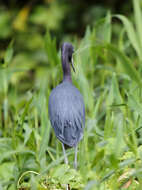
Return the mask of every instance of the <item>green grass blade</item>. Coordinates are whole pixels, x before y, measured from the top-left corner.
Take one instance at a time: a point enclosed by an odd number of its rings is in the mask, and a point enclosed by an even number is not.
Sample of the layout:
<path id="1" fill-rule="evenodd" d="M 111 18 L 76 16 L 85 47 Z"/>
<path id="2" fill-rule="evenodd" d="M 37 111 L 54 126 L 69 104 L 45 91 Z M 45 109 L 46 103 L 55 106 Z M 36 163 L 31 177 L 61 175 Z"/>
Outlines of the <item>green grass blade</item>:
<path id="1" fill-rule="evenodd" d="M 112 42 L 111 41 L 112 28 L 111 21 L 111 15 L 109 10 L 105 19 L 104 28 L 104 33 L 103 31 L 104 35 L 104 41 L 106 41 L 108 43 Z"/>
<path id="2" fill-rule="evenodd" d="M 4 66 L 7 67 L 11 61 L 13 56 L 13 40 L 12 40 L 9 45 L 5 53 L 4 60 Z"/>
<path id="3" fill-rule="evenodd" d="M 134 15 L 135 19 L 136 28 L 138 36 L 138 39 L 140 43 L 140 48 L 142 48 L 142 11 L 140 7 L 140 0 L 133 0 Z"/>
<path id="4" fill-rule="evenodd" d="M 142 60 L 142 56 L 140 46 L 138 39 L 138 35 L 137 37 L 136 32 L 133 26 L 133 25 L 125 16 L 121 15 L 116 15 L 114 16 L 121 20 L 124 26 L 127 33 L 129 39 L 133 47 L 137 53 L 140 59 Z"/>
<path id="5" fill-rule="evenodd" d="M 59 63 L 59 58 L 57 52 L 56 45 L 56 41 L 55 37 L 54 39 L 52 39 L 50 34 L 48 31 L 45 36 L 45 50 L 47 54 L 48 58 L 48 60 L 52 66 L 54 65 L 58 65 Z"/>
<path id="6" fill-rule="evenodd" d="M 116 47 L 113 45 L 109 44 L 107 45 L 106 46 L 106 47 L 112 54 L 113 55 L 119 59 L 124 70 L 129 77 L 133 80 L 141 87 L 142 84 L 141 79 L 141 78 L 138 72 L 133 65 L 130 59 L 124 54 Z"/>

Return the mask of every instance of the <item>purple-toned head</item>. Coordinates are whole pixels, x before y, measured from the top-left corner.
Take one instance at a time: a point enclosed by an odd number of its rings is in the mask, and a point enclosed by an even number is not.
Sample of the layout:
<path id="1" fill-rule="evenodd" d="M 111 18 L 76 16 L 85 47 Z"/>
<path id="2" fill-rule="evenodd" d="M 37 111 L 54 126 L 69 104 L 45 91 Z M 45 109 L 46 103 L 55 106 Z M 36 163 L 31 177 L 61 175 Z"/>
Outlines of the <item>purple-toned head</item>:
<path id="1" fill-rule="evenodd" d="M 72 45 L 73 44 L 71 44 L 67 42 L 63 43 L 61 48 L 62 62 L 63 67 L 66 67 L 64 66 L 70 63 L 75 73 L 75 69 L 73 63 L 73 57 L 74 49 Z M 69 65 L 68 66 L 69 68 Z"/>

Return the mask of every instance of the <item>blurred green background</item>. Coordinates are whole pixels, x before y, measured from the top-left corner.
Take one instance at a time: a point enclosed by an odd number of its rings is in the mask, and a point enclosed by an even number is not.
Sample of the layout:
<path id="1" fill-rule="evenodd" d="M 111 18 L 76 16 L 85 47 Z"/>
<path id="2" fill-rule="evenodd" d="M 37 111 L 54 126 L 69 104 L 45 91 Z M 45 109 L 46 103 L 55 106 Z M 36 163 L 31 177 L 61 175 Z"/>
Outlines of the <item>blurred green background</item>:
<path id="1" fill-rule="evenodd" d="M 24 80 L 23 85 L 17 85 L 18 89 L 27 90 L 31 88 L 31 84 L 35 73 L 36 68 L 44 66 L 48 67 L 48 62 L 47 53 L 45 50 L 45 40 L 43 39 L 46 33 L 49 32 L 51 36 L 51 38 L 56 39 L 56 43 L 57 49 L 60 48 L 62 42 L 67 41 L 73 42 L 78 41 L 84 36 L 87 25 L 92 27 L 97 23 L 99 19 L 103 18 L 109 9 L 112 13 L 122 13 L 126 15 L 132 16 L 131 12 L 132 10 L 132 3 L 129 3 L 129 1 L 115 0 L 98 1 L 100 0 L 93 1 L 89 0 L 87 1 L 77 0 L 49 0 L 37 1 L 39 0 L 31 1 L 15 1 L 17 0 L 5 1 L 4 0 L 0 2 L 0 61 L 2 65 L 4 62 L 4 56 L 5 50 L 12 39 L 14 42 L 14 58 L 11 64 L 18 69 L 24 68 L 28 71 L 26 75 L 19 77 L 17 82 L 20 83 L 20 80 Z M 119 25 L 117 25 L 120 22 L 114 18 L 113 23 L 116 23 L 116 36 Z M 30 84 L 28 80 L 32 80 Z M 16 80 L 16 78 L 12 80 Z M 114 33 L 115 35 L 115 28 Z"/>
<path id="2" fill-rule="evenodd" d="M 52 0 L 36 1 L 1 0 L 0 3 L 0 189 L 5 190 L 61 190 L 65 189 L 67 183 L 70 184 L 71 189 L 86 190 L 122 190 L 120 189 L 138 190 L 142 190 L 142 82 L 141 78 L 142 72 L 142 0 L 98 0 L 94 1 L 72 0 Z M 83 140 L 79 143 L 78 160 L 78 170 L 73 170 L 73 165 L 74 153 L 73 149 L 67 149 L 70 164 L 65 166 L 61 144 L 56 138 L 49 121 L 48 114 L 48 100 L 51 90 L 62 81 L 61 58 L 60 50 L 61 44 L 66 41 L 71 42 L 75 48 L 74 59 L 76 73 L 72 73 L 73 83 L 80 90 L 84 97 L 86 112 L 86 123 Z"/>
<path id="3" fill-rule="evenodd" d="M 85 1 L 81 0 L 75 1 L 77 0 L 45 0 L 37 1 L 39 0 L 27 1 L 16 1 L 18 0 L 4 1 L 4 0 L 0 2 L 0 16 L 1 20 L 0 27 L 1 32 L 0 33 L 0 38 L 2 41 L 1 46 L 3 47 L 7 45 L 8 41 L 12 38 L 16 38 L 16 42 L 22 43 L 27 36 L 32 40 L 30 37 L 32 35 L 38 35 L 36 39 L 39 39 L 39 34 L 45 34 L 46 30 L 50 30 L 54 36 L 55 35 L 58 40 L 60 40 L 65 36 L 71 35 L 82 36 L 84 33 L 87 25 L 93 25 L 98 19 L 104 17 L 108 9 L 113 13 L 121 13 L 125 15 L 131 15 L 132 5 L 129 0 L 124 1 L 122 0 L 94 0 L 96 1 L 91 0 Z M 23 41 L 19 41 L 22 37 Z M 32 41 L 31 44 L 35 44 Z"/>

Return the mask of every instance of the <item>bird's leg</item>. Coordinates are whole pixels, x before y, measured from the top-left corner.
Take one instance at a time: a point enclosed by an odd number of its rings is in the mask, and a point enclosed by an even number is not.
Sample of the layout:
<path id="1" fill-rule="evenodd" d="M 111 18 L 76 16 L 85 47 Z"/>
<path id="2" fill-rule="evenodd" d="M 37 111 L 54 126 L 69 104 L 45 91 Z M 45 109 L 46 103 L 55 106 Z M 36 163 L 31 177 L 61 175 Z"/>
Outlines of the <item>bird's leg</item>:
<path id="1" fill-rule="evenodd" d="M 62 147 L 64 156 L 64 160 L 65 164 L 68 164 L 68 160 L 65 149 L 64 144 L 62 142 Z"/>
<path id="2" fill-rule="evenodd" d="M 74 167 L 77 171 L 77 157 L 78 147 L 76 145 L 75 150 L 75 154 L 74 163 Z"/>
<path id="3" fill-rule="evenodd" d="M 64 144 L 62 142 L 62 147 L 64 156 L 64 160 L 65 164 L 68 164 L 68 160 L 65 149 Z M 69 190 L 69 185 L 67 183 L 66 188 L 66 190 Z"/>

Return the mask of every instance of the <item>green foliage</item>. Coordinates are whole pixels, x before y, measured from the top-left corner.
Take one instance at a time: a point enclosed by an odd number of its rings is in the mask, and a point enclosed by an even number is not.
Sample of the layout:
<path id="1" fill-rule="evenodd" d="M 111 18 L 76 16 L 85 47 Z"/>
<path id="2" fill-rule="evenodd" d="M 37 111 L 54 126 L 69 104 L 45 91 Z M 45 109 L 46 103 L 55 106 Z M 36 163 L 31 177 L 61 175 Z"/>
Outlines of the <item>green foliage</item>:
<path id="1" fill-rule="evenodd" d="M 113 36 L 114 32 L 114 26 L 111 20 L 112 17 L 109 11 L 106 17 L 100 20 L 92 27 L 87 27 L 84 37 L 80 40 L 74 39 L 75 52 L 74 57 L 76 72 L 73 76 L 73 82 L 80 90 L 84 97 L 86 110 L 86 123 L 83 140 L 79 143 L 78 162 L 78 170 L 73 170 L 73 165 L 74 153 L 73 149 L 68 149 L 67 154 L 69 158 L 70 165 L 63 164 L 64 160 L 61 145 L 56 138 L 51 127 L 48 116 L 48 101 L 50 90 L 62 81 L 60 58 L 60 50 L 58 51 L 55 37 L 52 36 L 47 27 L 46 35 L 44 37 L 37 33 L 33 33 L 33 39 L 27 35 L 28 39 L 25 43 L 20 36 L 9 44 L 7 48 L 1 55 L 4 61 L 0 63 L 0 74 L 1 78 L 0 89 L 0 189 L 8 190 L 21 189 L 28 190 L 65 189 L 68 183 L 71 189 L 98 190 L 112 190 L 123 189 L 136 190 L 141 189 L 142 185 L 142 110 L 142 83 L 141 79 L 142 69 L 141 65 L 142 63 L 141 50 L 142 44 L 140 36 L 142 30 L 141 21 L 141 17 L 142 11 L 140 7 L 140 1 L 133 1 L 134 11 L 134 23 L 122 15 L 114 15 L 122 21 L 121 31 L 118 30 L 116 40 Z M 44 10 L 34 10 L 33 17 L 30 18 L 33 23 L 37 21 L 36 17 L 41 11 L 43 15 L 48 13 Z M 4 22 L 0 25 L 5 31 L 5 23 L 10 19 L 7 14 Z M 47 21 L 41 17 L 37 22 L 41 25 Z M 57 13 L 53 19 L 62 19 L 62 14 Z M 52 9 L 60 4 L 53 4 L 47 9 Z M 26 6 L 21 12 L 28 14 Z M 19 50 L 17 50 L 18 44 L 23 44 Z M 29 48 L 28 53 L 23 48 Z M 16 25 L 20 21 L 16 20 Z"/>

